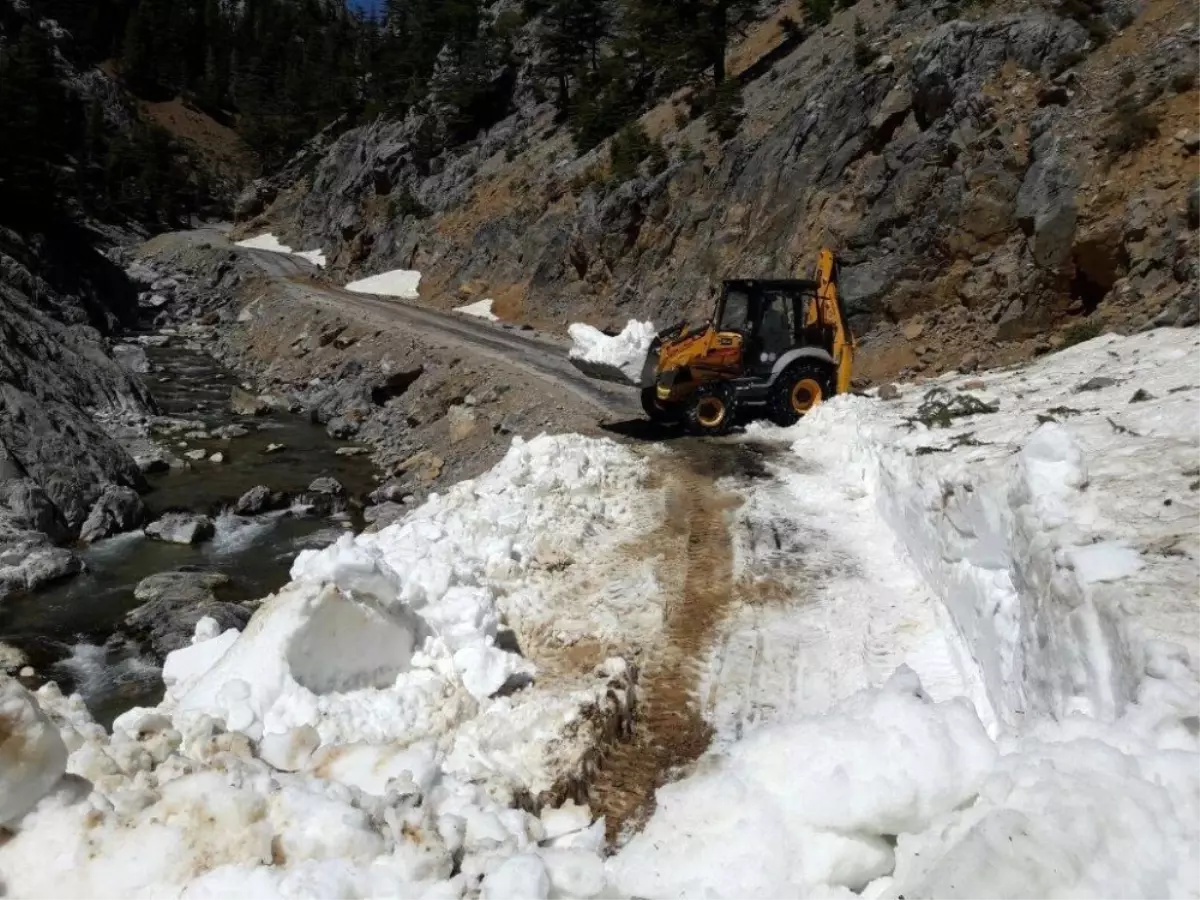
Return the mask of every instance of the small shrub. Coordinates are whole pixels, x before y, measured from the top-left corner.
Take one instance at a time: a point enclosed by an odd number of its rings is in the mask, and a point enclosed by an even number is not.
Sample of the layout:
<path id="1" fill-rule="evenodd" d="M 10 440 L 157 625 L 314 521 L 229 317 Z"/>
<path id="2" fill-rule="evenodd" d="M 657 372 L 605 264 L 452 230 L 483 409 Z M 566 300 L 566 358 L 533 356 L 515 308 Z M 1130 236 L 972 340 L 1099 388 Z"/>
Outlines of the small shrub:
<path id="1" fill-rule="evenodd" d="M 1159 136 L 1159 119 L 1157 115 L 1147 110 L 1137 98 L 1131 95 L 1127 95 L 1119 99 L 1109 124 L 1113 131 L 1106 137 L 1105 146 L 1115 156 L 1120 156 L 1140 148 Z"/>
<path id="2" fill-rule="evenodd" d="M 683 162 L 689 161 L 695 158 L 698 154 L 696 150 L 690 142 L 683 138 L 676 146 L 676 151 L 678 155 L 678 159 Z"/>
<path id="3" fill-rule="evenodd" d="M 639 173 L 643 162 L 647 162 L 647 171 L 652 175 L 657 174 L 665 169 L 669 163 L 669 159 L 660 141 L 651 139 L 640 122 L 634 122 L 621 129 L 613 138 L 610 147 L 611 180 L 616 183 L 622 183 L 636 177 Z"/>
<path id="4" fill-rule="evenodd" d="M 430 212 L 412 192 L 406 185 L 389 203 L 389 213 L 391 218 L 396 219 L 411 216 L 417 219 L 423 219 L 429 216 Z"/>
<path id="5" fill-rule="evenodd" d="M 804 0 L 805 19 L 817 26 L 826 25 L 832 20 L 833 8 L 832 0 Z"/>
<path id="6" fill-rule="evenodd" d="M 855 66 L 860 70 L 869 67 L 880 55 L 880 51 L 860 37 L 855 40 L 853 48 L 853 57 Z"/>
<path id="7" fill-rule="evenodd" d="M 1133 86 L 1136 81 L 1136 74 L 1130 69 L 1125 69 L 1120 73 L 1119 80 L 1122 87 L 1127 89 Z"/>
<path id="8" fill-rule="evenodd" d="M 856 38 L 863 38 L 866 34 L 866 30 L 861 20 L 855 18 L 853 24 L 853 33 Z"/>
<path id="9" fill-rule="evenodd" d="M 1090 340 L 1102 334 L 1103 327 L 1099 321 L 1092 319 L 1073 324 L 1062 332 L 1061 350 Z"/>
<path id="10" fill-rule="evenodd" d="M 783 15 L 779 21 L 779 26 L 781 31 L 786 38 L 793 40 L 803 40 L 805 36 L 803 28 L 796 19 L 789 15 Z"/>
<path id="11" fill-rule="evenodd" d="M 1173 75 L 1170 82 L 1172 90 L 1177 94 L 1186 92 L 1193 89 L 1196 85 L 1197 81 L 1197 75 L 1195 71 L 1190 70 L 1180 71 Z"/>
<path id="12" fill-rule="evenodd" d="M 722 141 L 732 138 L 740 128 L 744 115 L 740 85 L 735 80 L 727 79 L 713 93 L 706 116 L 706 122 L 711 130 L 715 132 Z"/>
<path id="13" fill-rule="evenodd" d="M 577 196 L 583 193 L 589 188 L 594 186 L 602 193 L 607 186 L 608 177 L 602 164 L 597 162 L 571 180 L 571 192 Z"/>

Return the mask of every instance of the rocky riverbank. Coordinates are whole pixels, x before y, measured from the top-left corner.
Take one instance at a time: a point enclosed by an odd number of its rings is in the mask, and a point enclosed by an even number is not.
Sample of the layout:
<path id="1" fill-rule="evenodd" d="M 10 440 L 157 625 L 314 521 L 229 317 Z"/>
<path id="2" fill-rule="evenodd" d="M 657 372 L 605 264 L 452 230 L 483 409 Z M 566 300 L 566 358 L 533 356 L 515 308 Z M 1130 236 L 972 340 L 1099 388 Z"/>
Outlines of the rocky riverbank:
<path id="1" fill-rule="evenodd" d="M 563 388 L 541 382 L 530 390 L 530 376 L 465 346 L 455 346 L 360 316 L 334 303 L 320 306 L 303 302 L 296 292 L 314 280 L 318 271 L 296 262 L 293 274 L 267 274 L 255 255 L 233 248 L 221 234 L 211 230 L 159 236 L 136 250 L 132 270 L 146 287 L 141 300 L 156 327 L 212 354 L 237 375 L 241 383 L 234 400 L 244 412 L 290 411 L 307 417 L 341 445 L 339 454 L 368 454 L 381 474 L 379 487 L 369 499 L 375 506 L 372 525 L 380 527 L 400 512 L 402 500 L 412 502 L 461 479 L 480 474 L 500 459 L 514 435 L 531 437 L 546 431 L 596 432 L 604 413 Z"/>

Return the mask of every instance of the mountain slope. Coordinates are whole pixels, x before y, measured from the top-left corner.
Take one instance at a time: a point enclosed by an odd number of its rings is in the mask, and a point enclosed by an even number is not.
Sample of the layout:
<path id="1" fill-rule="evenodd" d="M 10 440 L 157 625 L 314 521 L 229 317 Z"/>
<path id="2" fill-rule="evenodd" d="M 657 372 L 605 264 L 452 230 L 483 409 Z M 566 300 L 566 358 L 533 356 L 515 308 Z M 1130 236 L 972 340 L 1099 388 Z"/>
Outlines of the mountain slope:
<path id="1" fill-rule="evenodd" d="M 350 130 L 257 192 L 275 203 L 246 229 L 267 225 L 305 246 L 324 246 L 336 267 L 357 275 L 401 267 L 423 271 L 423 299 L 443 307 L 490 296 L 502 317 L 558 327 L 580 317 L 608 326 L 634 315 L 664 322 L 705 311 L 715 280 L 737 274 L 787 274 L 809 266 L 819 243 L 830 242 L 842 255 L 846 294 L 859 329 L 872 331 L 862 372 L 878 376 L 1016 359 L 1073 337 L 1052 330 L 1082 324 L 1087 331 L 1195 320 L 1197 276 L 1195 183 L 1196 39 L 1190 4 L 1167 0 L 1135 5 L 1114 0 L 1105 4 L 991 3 L 969 7 L 858 3 L 823 27 L 796 27 L 799 5 L 782 6 L 730 51 L 727 68 L 741 81 L 745 117 L 727 141 L 687 110 L 696 98 L 687 88 L 640 117 L 646 132 L 667 151 L 666 169 L 650 157 L 632 175 L 626 165 L 614 176 L 608 145 L 579 156 L 552 104 L 517 86 L 518 110 L 471 142 L 427 157 L 420 140 L 429 118 L 416 112 Z M 521 77 L 536 85 L 536 67 L 528 64 Z"/>

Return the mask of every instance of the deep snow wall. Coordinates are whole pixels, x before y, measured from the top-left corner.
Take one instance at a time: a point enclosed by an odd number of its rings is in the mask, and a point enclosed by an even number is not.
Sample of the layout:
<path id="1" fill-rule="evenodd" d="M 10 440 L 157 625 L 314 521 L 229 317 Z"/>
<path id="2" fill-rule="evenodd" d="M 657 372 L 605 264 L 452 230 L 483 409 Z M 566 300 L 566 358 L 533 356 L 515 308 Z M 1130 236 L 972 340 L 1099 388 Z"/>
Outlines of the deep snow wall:
<path id="1" fill-rule="evenodd" d="M 1023 369 L 1008 370 L 978 380 L 954 375 L 909 391 L 889 407 L 860 400 L 826 406 L 809 419 L 840 418 L 850 423 L 845 461 L 871 485 L 882 513 L 944 604 L 979 665 L 996 718 L 1013 726 L 1029 715 L 1060 717 L 1076 712 L 1111 720 L 1136 699 L 1145 676 L 1168 679 L 1180 673 L 1177 663 L 1198 657 L 1194 601 L 1196 578 L 1196 450 L 1200 442 L 1200 391 L 1188 381 L 1187 359 L 1194 359 L 1200 339 L 1195 329 L 1166 329 L 1127 338 L 1106 335 Z M 963 402 L 970 397 L 998 411 L 948 419 L 949 427 L 926 424 L 933 404 Z"/>

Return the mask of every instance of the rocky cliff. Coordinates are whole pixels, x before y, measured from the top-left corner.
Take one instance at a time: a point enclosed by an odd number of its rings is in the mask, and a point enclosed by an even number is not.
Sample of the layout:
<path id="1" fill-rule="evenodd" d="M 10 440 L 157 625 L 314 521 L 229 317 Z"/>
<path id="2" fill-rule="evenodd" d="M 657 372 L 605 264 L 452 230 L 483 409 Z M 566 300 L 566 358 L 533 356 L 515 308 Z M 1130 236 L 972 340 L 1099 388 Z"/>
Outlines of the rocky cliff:
<path id="1" fill-rule="evenodd" d="M 99 425 L 96 417 L 135 414 L 146 409 L 150 400 L 138 383 L 111 358 L 103 334 L 130 308 L 122 303 L 133 299 L 120 270 L 72 230 L 26 239 L 0 228 L 0 597 L 37 587 L 46 582 L 79 570 L 79 562 L 69 551 L 53 545 L 78 535 L 88 519 L 138 519 L 142 506 L 134 490 L 145 487 L 140 473 L 130 456 Z M 72 260 L 69 267 L 62 264 L 64 254 Z"/>
<path id="2" fill-rule="evenodd" d="M 518 111 L 464 146 L 426 158 L 427 114 L 382 120 L 320 141 L 279 178 L 258 183 L 242 207 L 247 231 L 268 225 L 300 245 L 325 247 L 336 270 L 357 275 L 400 267 L 423 271 L 422 299 L 446 307 L 489 296 L 501 317 L 555 327 L 578 318 L 609 326 L 633 315 L 667 322 L 705 311 L 715 280 L 739 274 L 785 275 L 809 267 L 819 244 L 828 242 L 842 255 L 845 292 L 858 329 L 867 334 L 861 373 L 873 377 L 1011 361 L 1107 328 L 1135 329 L 1151 322 L 1185 324 L 1197 321 L 1197 33 L 1194 4 L 1177 0 L 1078 2 L 895 3 L 863 0 L 820 28 L 798 27 L 799 3 L 773 9 L 728 56 L 728 70 L 742 82 L 744 116 L 734 136 L 724 141 L 690 107 L 686 89 L 641 116 L 647 132 L 666 148 L 669 163 L 622 181 L 612 176 L 606 146 L 579 157 L 549 104 L 518 88 Z"/>

